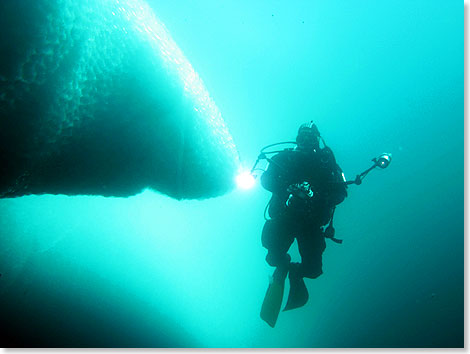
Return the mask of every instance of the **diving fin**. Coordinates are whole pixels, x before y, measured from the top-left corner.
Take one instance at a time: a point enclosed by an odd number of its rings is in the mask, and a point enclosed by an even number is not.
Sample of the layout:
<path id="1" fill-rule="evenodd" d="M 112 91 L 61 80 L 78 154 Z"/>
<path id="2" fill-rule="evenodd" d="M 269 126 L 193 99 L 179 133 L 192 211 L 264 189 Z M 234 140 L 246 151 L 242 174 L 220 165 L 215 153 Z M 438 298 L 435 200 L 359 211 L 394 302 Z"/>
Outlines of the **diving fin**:
<path id="1" fill-rule="evenodd" d="M 287 276 L 287 269 L 281 270 L 278 266 L 275 270 L 272 277 L 272 281 L 269 286 L 266 292 L 262 306 L 260 314 L 261 319 L 268 323 L 268 325 L 274 328 L 281 308 L 283 297 L 285 284 L 285 280 Z"/>
<path id="2" fill-rule="evenodd" d="M 282 311 L 286 311 L 298 308 L 304 306 L 308 302 L 309 296 L 303 277 L 292 276 L 292 273 L 289 273 L 290 288 L 287 302 L 285 307 Z"/>

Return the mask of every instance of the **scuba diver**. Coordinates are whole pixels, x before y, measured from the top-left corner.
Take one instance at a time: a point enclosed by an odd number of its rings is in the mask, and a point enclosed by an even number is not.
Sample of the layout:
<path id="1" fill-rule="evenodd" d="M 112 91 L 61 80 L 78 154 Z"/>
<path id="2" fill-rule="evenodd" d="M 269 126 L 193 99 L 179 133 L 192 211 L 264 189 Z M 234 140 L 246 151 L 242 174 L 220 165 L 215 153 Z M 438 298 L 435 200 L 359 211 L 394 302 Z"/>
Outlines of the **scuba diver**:
<path id="1" fill-rule="evenodd" d="M 262 308 L 261 317 L 273 327 L 277 319 L 282 301 L 285 279 L 289 274 L 290 289 L 285 311 L 304 306 L 308 300 L 308 293 L 303 278 L 315 279 L 322 274 L 322 255 L 326 247 L 325 236 L 341 243 L 333 237 L 332 219 L 335 207 L 347 197 L 347 189 L 341 168 L 337 164 L 332 150 L 326 146 L 316 126 L 313 122 L 300 125 L 296 139 L 297 148 L 280 151 L 271 159 L 267 170 L 261 176 L 261 185 L 273 194 L 267 208 L 270 218 L 266 221 L 262 233 L 262 244 L 267 250 L 266 263 L 276 268 Z M 302 262 L 292 263 L 288 251 L 296 238 Z M 320 138 L 324 147 L 320 149 Z"/>
<path id="2" fill-rule="evenodd" d="M 326 247 L 325 237 L 337 243 L 343 242 L 335 237 L 335 230 L 333 226 L 333 218 L 336 206 L 347 198 L 347 186 L 353 184 L 360 185 L 368 173 L 376 168 L 385 169 L 391 164 L 392 156 L 389 152 L 372 159 L 373 165 L 356 176 L 354 180 L 346 181 L 343 172 L 336 162 L 333 152 L 326 144 L 315 124 L 311 121 L 300 126 L 295 142 L 284 142 L 267 145 L 262 149 L 250 173 L 252 180 L 256 178 L 255 171 L 263 171 L 261 178 L 261 185 L 273 194 L 265 210 L 266 222 L 262 231 L 262 244 L 267 250 L 266 262 L 275 269 L 263 302 L 260 315 L 271 327 L 275 326 L 280 310 L 284 294 L 285 279 L 289 276 L 290 290 L 284 311 L 302 307 L 307 303 L 309 297 L 304 278 L 314 279 L 322 274 L 322 255 Z M 300 263 L 292 262 L 288 251 L 296 238 L 301 259 Z M 295 144 L 297 147 L 276 151 L 266 151 L 271 148 L 283 144 Z M 256 167 L 261 160 L 266 160 L 269 164 L 266 171 Z M 266 209 L 270 218 L 266 218 Z M 267 156 L 275 153 L 272 158 Z M 319 147 L 322 141 L 323 148 Z"/>

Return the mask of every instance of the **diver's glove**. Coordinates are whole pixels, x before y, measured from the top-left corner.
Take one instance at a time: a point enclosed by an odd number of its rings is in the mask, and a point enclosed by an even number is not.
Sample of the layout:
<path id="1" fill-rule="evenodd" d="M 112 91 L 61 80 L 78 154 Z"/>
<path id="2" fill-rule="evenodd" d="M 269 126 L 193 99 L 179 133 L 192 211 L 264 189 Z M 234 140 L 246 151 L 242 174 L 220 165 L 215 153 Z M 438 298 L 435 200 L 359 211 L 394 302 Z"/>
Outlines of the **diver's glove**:
<path id="1" fill-rule="evenodd" d="M 286 202 L 286 207 L 303 207 L 314 197 L 314 193 L 311 188 L 309 183 L 305 181 L 305 182 L 294 184 L 289 185 L 287 189 L 289 196 Z"/>

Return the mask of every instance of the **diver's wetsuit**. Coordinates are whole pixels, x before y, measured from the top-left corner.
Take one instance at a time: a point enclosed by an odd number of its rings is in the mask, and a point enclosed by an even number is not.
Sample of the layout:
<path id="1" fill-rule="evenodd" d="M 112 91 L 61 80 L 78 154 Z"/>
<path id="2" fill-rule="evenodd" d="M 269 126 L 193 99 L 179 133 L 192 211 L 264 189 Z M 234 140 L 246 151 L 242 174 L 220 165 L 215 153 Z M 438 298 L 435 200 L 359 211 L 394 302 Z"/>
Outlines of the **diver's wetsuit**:
<path id="1" fill-rule="evenodd" d="M 273 193 L 269 207 L 269 214 L 271 219 L 265 223 L 262 234 L 262 245 L 269 250 L 265 260 L 272 266 L 283 267 L 289 266 L 290 258 L 287 252 L 296 237 L 302 261 L 298 269 L 298 275 L 302 277 L 315 278 L 322 274 L 322 254 L 326 246 L 324 235 L 321 230 L 321 226 L 328 224 L 335 206 L 343 201 L 347 195 L 346 187 L 343 183 L 342 172 L 335 160 L 333 153 L 330 148 L 326 147 L 317 151 L 286 150 L 274 156 L 267 170 L 261 177 L 262 187 Z M 311 199 L 294 201 L 288 208 L 285 203 L 289 197 L 288 187 L 293 184 L 305 182 L 309 183 L 314 195 Z"/>

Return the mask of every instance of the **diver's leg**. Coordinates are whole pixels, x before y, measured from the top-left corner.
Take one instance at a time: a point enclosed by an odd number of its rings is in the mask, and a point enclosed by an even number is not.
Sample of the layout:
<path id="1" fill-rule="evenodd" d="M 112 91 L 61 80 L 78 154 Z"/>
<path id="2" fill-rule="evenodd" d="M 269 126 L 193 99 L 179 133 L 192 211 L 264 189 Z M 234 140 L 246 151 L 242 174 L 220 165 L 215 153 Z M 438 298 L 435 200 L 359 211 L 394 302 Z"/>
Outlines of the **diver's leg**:
<path id="1" fill-rule="evenodd" d="M 272 266 L 276 267 L 264 298 L 260 313 L 260 317 L 272 327 L 275 326 L 282 304 L 284 292 L 285 281 L 288 272 L 290 261 L 290 257 L 287 253 L 294 239 L 290 234 L 287 226 L 283 221 L 276 218 L 270 220 L 265 223 L 262 234 L 262 244 L 268 251 L 266 258 L 267 263 Z"/>
<path id="2" fill-rule="evenodd" d="M 289 275 L 290 289 L 287 304 L 283 311 L 290 310 L 304 306 L 307 302 L 309 298 L 309 294 L 304 281 L 304 277 L 311 278 L 315 278 L 322 274 L 322 254 L 326 246 L 323 235 L 321 232 L 320 228 L 314 233 L 306 231 L 310 229 L 310 227 L 306 227 L 302 230 L 299 230 L 297 240 L 300 254 L 302 259 L 301 263 L 291 263 L 289 269 Z"/>
<path id="3" fill-rule="evenodd" d="M 301 257 L 301 263 L 297 267 L 298 275 L 304 277 L 312 279 L 316 278 L 322 274 L 322 255 L 326 247 L 325 239 L 319 227 L 314 229 L 314 233 L 313 231 L 303 233 L 297 237 L 298 246 Z"/>
<path id="4" fill-rule="evenodd" d="M 295 238 L 290 234 L 288 222 L 282 218 L 276 218 L 267 221 L 263 227 L 262 236 L 262 244 L 268 251 L 266 258 L 266 262 L 271 266 L 283 268 L 287 268 L 290 262 L 290 257 L 287 253 Z"/>
<path id="5" fill-rule="evenodd" d="M 289 278 L 290 288 L 287 302 L 284 311 L 295 309 L 304 306 L 308 302 L 309 296 L 304 280 L 305 273 L 303 269 L 304 263 L 296 263 L 292 262 L 289 266 Z M 299 235 L 297 238 L 300 252 L 301 246 L 301 236 Z M 301 254 L 303 260 L 305 256 Z"/>

